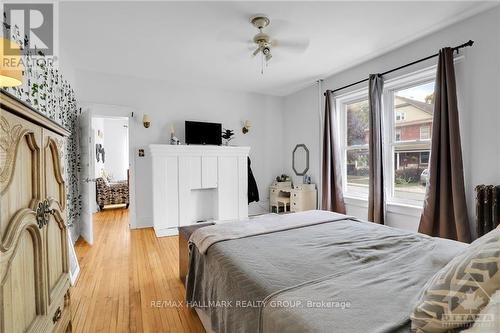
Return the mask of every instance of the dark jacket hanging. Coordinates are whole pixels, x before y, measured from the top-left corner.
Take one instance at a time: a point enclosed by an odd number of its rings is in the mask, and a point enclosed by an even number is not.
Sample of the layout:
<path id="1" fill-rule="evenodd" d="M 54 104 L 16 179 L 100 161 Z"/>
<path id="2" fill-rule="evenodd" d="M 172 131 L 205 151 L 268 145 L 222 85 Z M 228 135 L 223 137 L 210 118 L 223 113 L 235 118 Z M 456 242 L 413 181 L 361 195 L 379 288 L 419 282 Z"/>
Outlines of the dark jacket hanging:
<path id="1" fill-rule="evenodd" d="M 251 162 L 249 157 L 248 159 L 248 164 L 247 162 L 248 168 L 248 203 L 255 202 L 253 201 L 258 202 L 259 200 L 259 194 L 257 185 L 251 169 Z"/>

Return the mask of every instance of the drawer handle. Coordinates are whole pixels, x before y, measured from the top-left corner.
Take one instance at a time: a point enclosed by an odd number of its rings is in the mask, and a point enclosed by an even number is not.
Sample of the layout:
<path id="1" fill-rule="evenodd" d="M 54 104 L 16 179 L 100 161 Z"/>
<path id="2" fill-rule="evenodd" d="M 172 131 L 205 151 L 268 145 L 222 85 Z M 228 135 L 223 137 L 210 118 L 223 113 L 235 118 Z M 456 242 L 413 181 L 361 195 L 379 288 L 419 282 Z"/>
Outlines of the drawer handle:
<path id="1" fill-rule="evenodd" d="M 61 316 L 62 316 L 62 312 L 60 308 L 61 307 L 58 307 L 52 319 L 53 321 L 53 323 L 55 323 L 60 320 Z"/>

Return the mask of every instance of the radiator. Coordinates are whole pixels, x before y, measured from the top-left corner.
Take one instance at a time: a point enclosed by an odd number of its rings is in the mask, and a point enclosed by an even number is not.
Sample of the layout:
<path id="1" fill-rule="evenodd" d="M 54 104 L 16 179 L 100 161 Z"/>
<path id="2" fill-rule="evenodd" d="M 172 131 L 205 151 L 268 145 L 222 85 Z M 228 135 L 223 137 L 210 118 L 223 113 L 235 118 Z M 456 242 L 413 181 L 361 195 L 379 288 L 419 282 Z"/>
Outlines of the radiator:
<path id="1" fill-rule="evenodd" d="M 497 227 L 500 223 L 500 186 L 486 185 L 479 185 L 475 187 L 476 195 L 476 225 L 478 237 L 480 237 Z"/>

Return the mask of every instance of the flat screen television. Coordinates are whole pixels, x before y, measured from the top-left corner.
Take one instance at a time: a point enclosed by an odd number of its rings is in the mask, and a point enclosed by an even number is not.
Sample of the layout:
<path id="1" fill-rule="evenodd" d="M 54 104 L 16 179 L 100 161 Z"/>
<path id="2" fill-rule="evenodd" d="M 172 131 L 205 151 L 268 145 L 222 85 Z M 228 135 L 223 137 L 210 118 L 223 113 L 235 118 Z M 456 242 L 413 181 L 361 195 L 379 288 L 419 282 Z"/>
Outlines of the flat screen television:
<path id="1" fill-rule="evenodd" d="M 185 134 L 186 144 L 201 145 L 222 145 L 222 124 L 218 123 L 199 122 L 193 121 L 185 121 Z"/>

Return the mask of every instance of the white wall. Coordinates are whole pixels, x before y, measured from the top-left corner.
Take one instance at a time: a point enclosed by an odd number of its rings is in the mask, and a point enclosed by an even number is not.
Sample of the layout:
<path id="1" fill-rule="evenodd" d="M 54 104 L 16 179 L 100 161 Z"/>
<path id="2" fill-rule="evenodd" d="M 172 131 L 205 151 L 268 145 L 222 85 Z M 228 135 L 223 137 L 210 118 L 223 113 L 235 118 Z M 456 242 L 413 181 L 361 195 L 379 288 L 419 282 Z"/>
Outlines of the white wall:
<path id="1" fill-rule="evenodd" d="M 319 176 L 321 171 L 320 166 L 320 111 L 319 106 L 320 106 L 318 85 L 316 84 L 309 88 L 290 95 L 284 98 L 284 107 L 285 111 L 284 126 L 285 142 L 284 140 L 285 162 L 286 169 L 287 174 L 292 176 L 293 183 L 302 183 L 302 176 L 296 176 L 292 169 L 292 154 L 293 150 L 297 144 L 305 144 L 309 151 L 310 156 L 309 161 L 309 169 L 307 174 L 311 175 L 311 179 L 312 183 L 319 184 L 320 179 Z"/>
<path id="2" fill-rule="evenodd" d="M 129 167 L 128 155 L 128 119 L 124 118 L 101 118 L 103 125 L 103 129 L 105 156 L 104 168 L 109 176 L 114 180 L 118 181 L 127 179 L 127 171 Z"/>
<path id="3" fill-rule="evenodd" d="M 500 6 L 451 26 L 394 51 L 327 78 L 324 82 L 324 89 L 334 89 L 366 77 L 371 73 L 379 73 L 435 53 L 442 47 L 459 45 L 471 39 L 475 41 L 474 47 L 463 50 L 464 58 L 456 66 L 460 112 L 462 144 L 469 215 L 472 229 L 474 224 L 474 186 L 478 184 L 500 184 L 500 139 L 498 129 L 500 125 Z M 284 143 L 288 149 L 301 140 L 312 148 L 316 141 L 319 128 L 317 117 L 317 88 L 313 86 L 285 97 L 285 134 Z M 417 230 L 421 210 L 391 206 L 389 210 L 387 224 L 413 230 Z M 350 200 L 348 206 L 348 213 L 366 218 L 366 202 Z M 426 67 L 435 63 L 435 59 L 429 62 L 422 63 L 410 69 L 394 73 L 399 75 Z M 311 163 L 319 161 L 319 149 L 311 149 Z M 313 167 L 310 171 L 314 180 L 319 179 L 319 167 Z M 285 159 L 287 169 L 291 172 L 291 162 Z M 320 106 L 324 108 L 324 98 Z"/>
<path id="4" fill-rule="evenodd" d="M 184 142 L 184 120 L 193 120 L 222 122 L 224 127 L 235 130 L 236 137 L 231 144 L 251 147 L 250 155 L 253 173 L 257 181 L 261 198 L 260 204 L 250 204 L 250 214 L 263 211 L 268 209 L 268 187 L 276 175 L 283 173 L 283 111 L 281 98 L 256 94 L 216 90 L 206 87 L 183 84 L 171 84 L 166 82 L 77 71 L 78 99 L 86 104 L 92 103 L 127 106 L 134 110 L 134 118 L 130 120 L 130 148 L 134 156 L 136 192 L 136 226 L 141 227 L 152 226 L 151 187 L 152 183 L 149 156 L 138 157 L 138 149 L 145 149 L 147 155 L 147 146 L 152 143 L 168 143 L 170 136 L 170 126 L 174 124 L 177 136 Z M 249 133 L 244 136 L 241 132 L 242 123 L 247 119 L 253 122 Z M 142 126 L 142 115 L 148 113 L 151 119 L 151 127 L 147 129 Z M 96 111 L 98 115 L 105 115 L 108 109 L 102 108 Z"/>
<path id="5" fill-rule="evenodd" d="M 96 159 L 96 144 L 100 144 L 104 146 L 104 136 L 99 136 L 98 132 L 99 133 L 104 133 L 104 123 L 103 118 L 92 118 L 91 124 L 92 126 L 92 133 L 93 137 L 92 148 L 93 155 L 91 156 Z M 100 157 L 99 161 L 95 159 L 94 166 L 94 177 L 96 178 L 102 176 L 102 171 L 105 167 L 104 163 Z"/>

